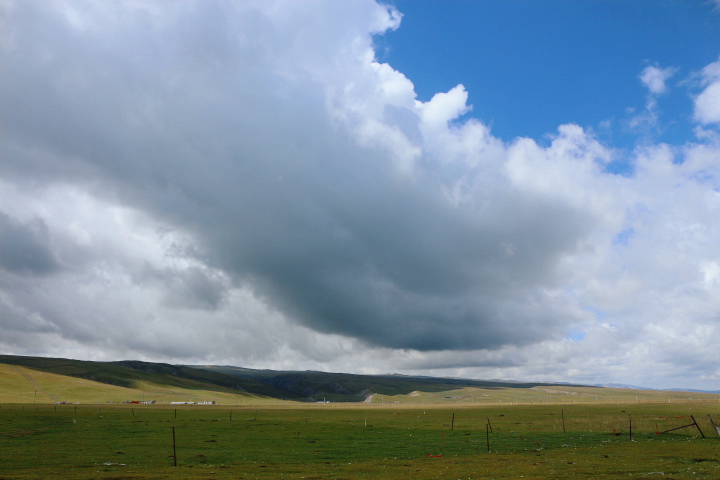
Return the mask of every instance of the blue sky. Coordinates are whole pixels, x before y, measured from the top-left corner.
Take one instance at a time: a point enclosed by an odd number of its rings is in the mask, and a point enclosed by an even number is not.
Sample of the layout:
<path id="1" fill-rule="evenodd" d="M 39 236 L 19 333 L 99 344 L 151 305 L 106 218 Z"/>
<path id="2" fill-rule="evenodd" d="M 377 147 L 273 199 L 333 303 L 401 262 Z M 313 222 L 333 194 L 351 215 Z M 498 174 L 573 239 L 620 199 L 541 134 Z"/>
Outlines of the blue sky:
<path id="1" fill-rule="evenodd" d="M 434 375 L 718 390 L 720 376 L 720 4 L 716 1 L 400 1 L 390 5 L 372 0 L 117 1 L 31 0 L 0 3 L 0 110 L 0 159 L 0 353 L 104 360 L 134 359 L 189 364 L 224 364 L 261 368 Z"/>
<path id="2" fill-rule="evenodd" d="M 600 138 L 617 148 L 632 148 L 639 136 L 622 125 L 631 114 L 626 109 L 643 110 L 647 91 L 637 77 L 647 65 L 678 69 L 668 82 L 670 89 L 659 101 L 660 123 L 653 136 L 656 141 L 680 143 L 692 137 L 692 96 L 698 89 L 688 77 L 717 59 L 720 51 L 720 13 L 711 1 L 620 1 L 596 0 L 578 1 L 556 0 L 463 1 L 401 0 L 393 3 L 403 15 L 402 27 L 376 38 L 379 56 L 411 79 L 420 100 L 427 101 L 436 93 L 462 83 L 469 93 L 469 103 L 473 105 L 472 115 L 491 125 L 494 134 L 507 141 L 519 136 L 541 139 L 547 134 L 554 134 L 558 125 L 571 122 L 595 130 Z"/>

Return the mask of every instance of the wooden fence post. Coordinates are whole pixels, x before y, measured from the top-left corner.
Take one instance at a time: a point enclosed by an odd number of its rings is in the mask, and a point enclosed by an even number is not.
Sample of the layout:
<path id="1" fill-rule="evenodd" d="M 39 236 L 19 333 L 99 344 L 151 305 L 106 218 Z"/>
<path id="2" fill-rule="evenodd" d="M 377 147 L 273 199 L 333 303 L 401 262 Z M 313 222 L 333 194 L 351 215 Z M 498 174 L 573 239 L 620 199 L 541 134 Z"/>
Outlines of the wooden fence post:
<path id="1" fill-rule="evenodd" d="M 175 427 L 172 427 L 173 447 L 173 451 L 174 465 L 176 468 L 177 464 L 176 447 L 175 431 Z"/>
<path id="2" fill-rule="evenodd" d="M 704 434 L 700 428 L 693 415 L 691 415 L 691 419 L 692 419 L 694 423 L 701 435 L 703 439 L 706 438 Z"/>
<path id="3" fill-rule="evenodd" d="M 720 435 L 720 427 L 717 426 L 710 414 L 708 414 L 708 418 L 709 417 L 712 424 L 718 434 L 719 437 Z"/>
<path id="4" fill-rule="evenodd" d="M 490 440 L 489 442 L 490 425 L 488 424 L 486 424 L 486 437 L 487 447 L 487 451 L 490 452 Z"/>

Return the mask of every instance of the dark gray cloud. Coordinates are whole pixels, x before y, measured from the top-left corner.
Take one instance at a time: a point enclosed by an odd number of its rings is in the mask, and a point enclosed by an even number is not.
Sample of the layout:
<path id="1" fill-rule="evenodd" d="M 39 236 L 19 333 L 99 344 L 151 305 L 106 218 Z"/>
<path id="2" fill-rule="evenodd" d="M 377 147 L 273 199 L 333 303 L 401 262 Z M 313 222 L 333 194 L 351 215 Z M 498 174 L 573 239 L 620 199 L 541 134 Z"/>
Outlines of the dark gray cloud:
<path id="1" fill-rule="evenodd" d="M 169 307 L 180 308 L 201 309 L 214 310 L 221 307 L 226 297 L 228 288 L 227 281 L 219 274 L 197 266 L 182 269 L 172 268 L 157 269 L 148 264 L 133 280 L 138 284 L 154 283 L 160 285 L 165 294 L 165 302 Z"/>
<path id="2" fill-rule="evenodd" d="M 0 267 L 15 273 L 38 275 L 45 275 L 50 274 L 58 270 L 59 266 L 52 249 L 48 227 L 42 220 L 37 218 L 25 223 L 14 219 L 0 211 Z"/>
<path id="3" fill-rule="evenodd" d="M 260 280 L 261 289 L 287 312 L 319 331 L 342 333 L 384 346 L 415 349 L 492 348 L 508 343 L 528 343 L 548 335 L 558 320 L 545 299 L 537 298 L 536 285 L 553 285 L 553 269 L 559 255 L 575 248 L 574 244 L 582 233 L 583 219 L 559 206 L 512 205 L 512 198 L 503 206 L 507 215 L 515 218 L 505 227 L 498 221 L 473 221 L 451 212 L 438 212 L 420 198 L 406 205 L 397 205 L 396 199 L 375 198 L 377 205 L 364 205 L 360 195 L 353 195 L 357 210 L 341 213 L 332 221 L 343 224 L 341 238 L 334 238 L 332 229 L 324 230 L 324 235 L 304 238 L 304 225 L 312 223 L 313 218 L 297 221 L 297 231 L 280 234 L 278 239 L 291 239 L 292 249 L 262 247 L 246 252 L 252 274 Z M 516 251 L 511 257 L 501 247 L 505 241 L 517 244 Z M 352 222 L 362 212 L 374 212 L 365 224 Z"/>

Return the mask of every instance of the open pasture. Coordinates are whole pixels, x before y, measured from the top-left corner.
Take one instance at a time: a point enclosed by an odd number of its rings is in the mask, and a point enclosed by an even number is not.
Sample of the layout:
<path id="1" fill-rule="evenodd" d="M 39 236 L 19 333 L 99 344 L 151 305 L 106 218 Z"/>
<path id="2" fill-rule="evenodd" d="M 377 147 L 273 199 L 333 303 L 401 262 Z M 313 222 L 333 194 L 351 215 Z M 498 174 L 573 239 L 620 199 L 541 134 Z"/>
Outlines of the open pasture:
<path id="1" fill-rule="evenodd" d="M 339 479 L 420 478 L 426 479 L 595 478 L 720 478 L 720 441 L 706 413 L 720 420 L 720 404 L 710 400 L 704 402 L 643 404 L 509 405 L 487 406 L 461 405 L 293 404 L 249 407 L 192 405 L 62 405 L 0 404 L 0 479 L 121 479 L 200 478 L 247 479 Z M 707 438 L 703 439 L 695 425 L 660 435 L 654 432 L 692 424 L 692 415 Z M 175 456 L 173 450 L 173 427 L 175 432 Z"/>

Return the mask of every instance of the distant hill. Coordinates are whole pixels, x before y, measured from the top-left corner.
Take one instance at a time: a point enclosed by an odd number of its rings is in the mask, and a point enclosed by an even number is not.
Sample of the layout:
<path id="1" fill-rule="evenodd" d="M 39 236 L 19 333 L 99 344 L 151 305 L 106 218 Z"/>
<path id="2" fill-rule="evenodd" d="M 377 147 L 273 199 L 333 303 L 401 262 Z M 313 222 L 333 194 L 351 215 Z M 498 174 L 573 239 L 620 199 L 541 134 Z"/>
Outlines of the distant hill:
<path id="1" fill-rule="evenodd" d="M 379 393 L 390 396 L 407 395 L 414 391 L 437 392 L 456 390 L 467 387 L 485 389 L 505 389 L 509 388 L 526 389 L 535 387 L 556 385 L 551 383 L 537 383 L 476 380 L 466 379 L 420 376 L 409 376 L 396 374 L 376 375 L 365 375 L 311 371 L 286 371 L 258 370 L 229 366 L 194 365 L 194 368 L 262 382 L 282 389 L 290 394 L 313 400 L 342 401 L 364 401 L 370 394 Z"/>
<path id="2" fill-rule="evenodd" d="M 593 386 L 605 388 L 629 389 L 634 390 L 639 390 L 658 391 L 658 389 L 622 384 L 597 384 Z M 709 393 L 710 394 L 720 394 L 720 390 L 712 391 L 708 390 L 690 389 L 674 388 L 669 389 L 664 389 L 661 391 L 680 392 Z"/>
<path id="3" fill-rule="evenodd" d="M 97 362 L 54 358 L 0 355 L 0 364 L 22 366 L 36 371 L 77 378 L 128 389 L 149 390 L 168 392 L 181 390 L 190 391 L 211 391 L 234 394 L 245 393 L 257 396 L 300 399 L 300 396 L 260 381 L 191 367 L 138 361 Z"/>
<path id="4" fill-rule="evenodd" d="M 631 389 L 636 390 L 655 390 L 651 388 L 649 388 L 636 386 L 624 384 L 608 383 L 606 384 L 597 384 L 594 386 L 605 388 Z"/>
<path id="5" fill-rule="evenodd" d="M 473 380 L 390 374 L 384 375 L 361 375 L 312 371 L 287 371 L 257 370 L 231 366 L 193 365 L 176 365 L 129 360 L 112 362 L 99 362 L 54 358 L 0 355 L 0 364 L 20 366 L 40 372 L 45 372 L 123 388 L 154 392 L 203 391 L 301 401 L 362 402 L 375 393 L 389 396 L 408 395 L 416 391 L 431 393 L 458 390 L 463 388 L 496 389 L 526 389 L 555 384 Z"/>
<path id="6" fill-rule="evenodd" d="M 684 389 L 675 388 L 671 389 L 668 389 L 668 391 L 679 392 L 686 392 L 699 393 L 720 394 L 720 390 L 708 391 L 710 390 L 689 389 Z"/>
<path id="7" fill-rule="evenodd" d="M 592 386 L 564 383 L 522 382 L 400 375 L 396 374 L 365 375 L 311 371 L 285 371 L 259 370 L 230 366 L 198 365 L 176 365 L 129 360 L 112 362 L 99 362 L 54 358 L 0 355 L 0 403 L 49 403 L 53 402 L 108 403 L 156 399 L 160 404 L 175 401 L 216 401 L 223 404 L 276 405 L 288 400 L 303 402 L 351 402 L 437 404 L 460 403 L 505 403 L 650 402 L 688 399 L 688 391 L 657 391 L 619 385 Z M 706 393 L 696 393 L 694 398 L 715 398 Z"/>

